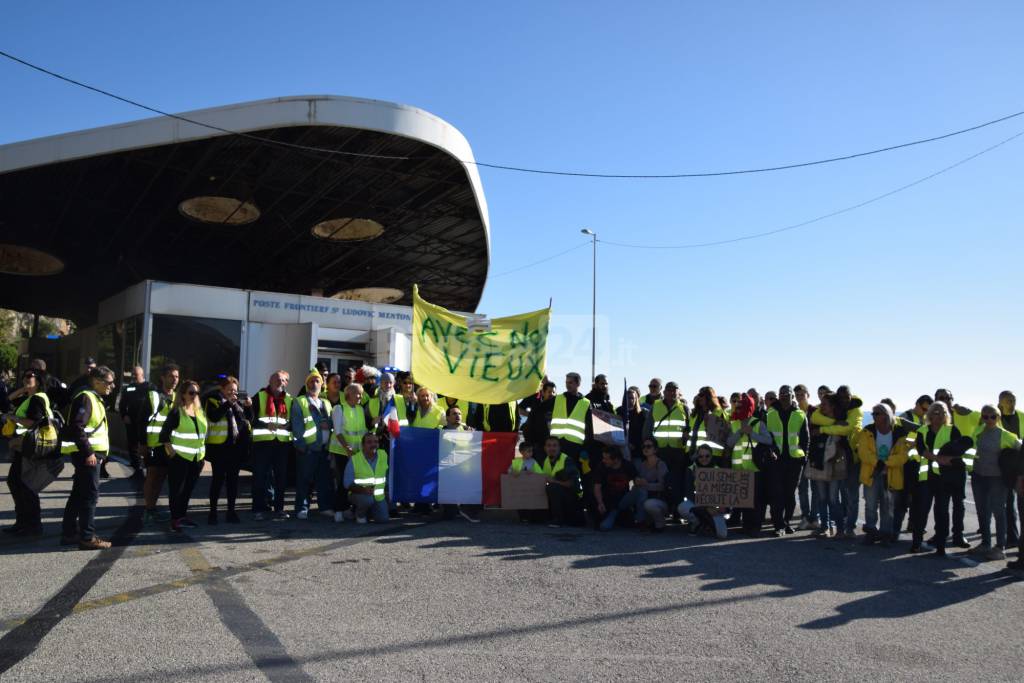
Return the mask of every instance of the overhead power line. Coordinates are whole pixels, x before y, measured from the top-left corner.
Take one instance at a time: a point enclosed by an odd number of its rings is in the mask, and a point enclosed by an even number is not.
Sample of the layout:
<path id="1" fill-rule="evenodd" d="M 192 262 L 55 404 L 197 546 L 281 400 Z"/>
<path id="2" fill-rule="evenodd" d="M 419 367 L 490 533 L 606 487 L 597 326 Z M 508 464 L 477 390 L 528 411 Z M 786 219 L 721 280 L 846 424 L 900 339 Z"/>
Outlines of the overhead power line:
<path id="1" fill-rule="evenodd" d="M 605 173 L 535 168 L 469 160 L 458 160 L 464 164 L 504 171 L 556 176 L 613 179 L 678 179 L 701 178 L 755 174 L 782 171 L 823 165 L 856 159 L 935 142 L 983 129 L 1024 115 L 1022 110 L 995 119 L 943 134 L 860 152 L 815 160 L 760 167 L 728 170 L 658 174 L 650 173 L 641 174 Z M 187 123 L 224 133 L 275 146 L 331 155 L 392 160 L 416 160 L 424 157 L 359 153 L 279 141 L 249 133 L 235 131 L 162 110 L 69 77 L 23 59 L 4 51 L 0 51 L 0 56 L 46 75 L 147 111 Z"/>

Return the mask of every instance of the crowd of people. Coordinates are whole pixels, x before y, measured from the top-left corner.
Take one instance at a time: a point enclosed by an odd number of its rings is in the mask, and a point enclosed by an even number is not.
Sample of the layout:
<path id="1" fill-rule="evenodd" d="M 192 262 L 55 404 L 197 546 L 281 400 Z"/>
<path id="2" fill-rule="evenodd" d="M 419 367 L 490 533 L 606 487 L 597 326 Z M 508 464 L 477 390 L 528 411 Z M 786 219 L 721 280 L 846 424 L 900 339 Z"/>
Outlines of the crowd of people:
<path id="1" fill-rule="evenodd" d="M 172 533 L 198 526 L 188 515 L 193 491 L 206 461 L 212 465 L 207 524 L 237 523 L 240 470 L 251 469 L 251 520 L 322 517 L 335 523 L 387 521 L 397 514 L 431 514 L 430 505 L 390 499 L 388 492 L 390 442 L 402 428 L 517 432 L 521 436 L 508 474 L 544 476 L 549 509 L 519 511 L 522 522 L 590 526 L 605 532 L 623 526 L 659 532 L 674 522 L 691 533 L 725 538 L 730 532 L 783 537 L 807 529 L 824 538 L 859 539 L 864 545 L 897 543 L 908 525 L 911 552 L 945 556 L 948 548 L 964 549 L 979 560 L 1003 560 L 1007 549 L 1024 544 L 1017 517 L 1024 521 L 1024 470 L 1020 449 L 1024 418 L 1011 391 L 1001 391 L 996 402 L 976 410 L 958 405 L 947 388 L 919 397 L 912 408 L 900 412 L 889 398 L 869 407 L 846 386 L 818 388 L 813 396 L 802 383 L 762 394 L 754 389 L 730 394 L 727 402 L 706 385 L 687 403 L 676 383 L 651 379 L 646 394 L 630 386 L 618 408 L 612 403 L 606 378 L 599 374 L 585 396 L 578 373 L 567 374 L 563 393 L 547 378 L 536 394 L 508 404 L 485 405 L 438 395 L 406 373 L 381 373 L 369 367 L 331 374 L 322 366 L 311 371 L 295 395 L 289 393 L 290 374 L 278 370 L 252 398 L 239 390 L 238 379 L 224 375 L 211 387 L 181 377 L 180 367 L 166 364 L 152 383 L 138 366 L 115 402 L 126 431 L 129 465 L 141 480 L 147 525 L 167 524 Z M 64 513 L 61 544 L 99 550 L 111 545 L 96 535 L 95 514 L 104 463 L 113 456 L 108 418 L 117 378 L 109 368 L 93 364 L 70 388 L 49 376 L 40 360 L 22 374 L 22 385 L 0 399 L 10 427 L 12 462 L 7 481 L 17 510 L 15 524 L 3 531 L 25 538 L 42 535 L 38 478 L 26 476 L 40 456 L 21 447 L 27 434 L 42 425 L 59 426 L 59 450 L 48 466 L 69 458 L 75 473 Z M 732 468 L 751 473 L 753 507 L 729 509 L 702 504 L 694 489 L 696 468 Z M 970 480 L 981 541 L 971 548 L 965 536 L 965 493 Z M 444 516 L 479 522 L 479 506 L 441 506 Z M 624 428 L 621 441 L 595 432 L 594 422 L 610 418 Z M 287 498 L 289 471 L 294 468 L 294 494 L 290 506 Z M 1024 546 L 1009 567 L 1024 569 Z M 167 509 L 159 504 L 166 487 Z"/>

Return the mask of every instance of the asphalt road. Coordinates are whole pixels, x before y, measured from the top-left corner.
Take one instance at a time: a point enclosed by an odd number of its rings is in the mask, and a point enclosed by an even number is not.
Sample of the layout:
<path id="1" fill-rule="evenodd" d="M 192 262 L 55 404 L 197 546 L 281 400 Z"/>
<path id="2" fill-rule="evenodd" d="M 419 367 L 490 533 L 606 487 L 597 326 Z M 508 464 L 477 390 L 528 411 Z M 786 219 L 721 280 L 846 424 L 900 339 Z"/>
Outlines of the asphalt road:
<path id="1" fill-rule="evenodd" d="M 411 518 L 381 526 L 293 520 L 206 526 L 204 506 L 193 510 L 200 527 L 183 537 L 140 526 L 138 502 L 128 480 L 103 483 L 100 526 L 118 545 L 102 554 L 58 548 L 59 516 L 70 483 L 65 476 L 44 493 L 46 537 L 32 542 L 0 541 L 0 681 L 146 681 L 489 680 L 840 680 L 1019 681 L 1024 638 L 1024 583 L 1000 563 L 976 564 L 956 555 L 944 560 L 909 555 L 907 542 L 889 549 L 813 539 L 806 532 L 783 538 L 713 540 L 688 536 L 677 526 L 660 535 L 521 525 L 509 513 L 487 511 L 481 524 Z M 13 514 L 10 496 L 0 496 L 0 521 L 8 524 Z M 978 526 L 968 506 L 968 530 Z"/>

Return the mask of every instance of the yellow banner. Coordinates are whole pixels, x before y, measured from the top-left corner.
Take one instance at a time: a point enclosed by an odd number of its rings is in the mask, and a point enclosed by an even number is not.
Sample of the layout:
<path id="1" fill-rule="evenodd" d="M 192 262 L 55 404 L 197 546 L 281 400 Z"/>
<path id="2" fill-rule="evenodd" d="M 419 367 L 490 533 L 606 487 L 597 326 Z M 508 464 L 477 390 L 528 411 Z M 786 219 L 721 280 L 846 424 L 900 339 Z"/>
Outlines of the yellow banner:
<path id="1" fill-rule="evenodd" d="M 474 316 L 468 318 L 423 300 L 414 286 L 412 337 L 412 374 L 417 384 L 426 386 L 438 394 L 483 404 L 499 404 L 521 399 L 536 392 L 545 374 L 546 346 L 549 327 L 550 308 L 508 317 L 489 320 Z"/>

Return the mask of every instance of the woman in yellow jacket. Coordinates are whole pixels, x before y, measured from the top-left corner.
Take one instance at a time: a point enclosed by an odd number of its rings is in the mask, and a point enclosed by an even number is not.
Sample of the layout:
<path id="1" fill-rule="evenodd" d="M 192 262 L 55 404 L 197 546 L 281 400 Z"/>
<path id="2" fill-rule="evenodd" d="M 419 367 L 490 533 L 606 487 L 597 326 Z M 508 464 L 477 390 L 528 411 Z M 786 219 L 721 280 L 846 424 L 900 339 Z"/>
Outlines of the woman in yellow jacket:
<path id="1" fill-rule="evenodd" d="M 865 508 L 865 531 L 864 546 L 880 542 L 884 547 L 897 538 L 893 522 L 893 493 L 904 489 L 904 466 L 908 460 L 909 444 L 906 438 L 909 432 L 902 424 L 896 425 L 891 408 L 883 403 L 872 407 L 873 424 L 858 432 L 856 448 L 860 463 L 859 472 L 859 483 L 864 486 Z"/>
<path id="2" fill-rule="evenodd" d="M 858 520 L 860 479 L 856 464 L 858 460 L 857 447 L 863 419 L 862 405 L 863 401 L 852 393 L 847 385 L 839 386 L 834 395 L 838 410 L 836 418 L 830 418 L 816 411 L 811 417 L 811 424 L 819 427 L 821 433 L 847 439 L 852 458 L 847 469 L 847 477 L 840 487 L 840 503 L 844 511 L 844 529 L 839 529 L 839 537 L 852 538 L 855 534 L 856 525 Z M 845 417 L 837 417 L 844 414 L 845 410 Z"/>

